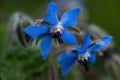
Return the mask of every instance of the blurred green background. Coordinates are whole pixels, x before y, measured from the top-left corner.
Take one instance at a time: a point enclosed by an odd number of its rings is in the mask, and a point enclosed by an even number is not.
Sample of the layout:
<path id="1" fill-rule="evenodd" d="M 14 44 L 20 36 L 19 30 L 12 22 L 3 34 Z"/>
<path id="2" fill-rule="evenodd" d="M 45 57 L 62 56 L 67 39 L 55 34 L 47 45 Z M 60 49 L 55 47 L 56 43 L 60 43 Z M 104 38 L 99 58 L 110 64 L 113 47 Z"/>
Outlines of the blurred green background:
<path id="1" fill-rule="evenodd" d="M 42 60 L 42 58 L 39 53 L 39 50 L 38 50 L 34 48 L 29 48 L 27 49 L 25 48 L 19 43 L 17 41 L 8 48 L 10 49 L 6 48 L 9 46 L 8 40 L 9 41 L 8 37 L 9 27 L 8 23 L 10 18 L 14 12 L 18 11 L 22 11 L 31 16 L 34 17 L 35 15 L 39 10 L 42 7 L 46 4 L 47 4 L 47 1 L 43 0 L 0 0 L 0 80 L 52 80 L 50 78 L 49 72 L 50 74 L 49 63 Z M 120 31 L 120 0 L 86 0 L 85 7 L 87 8 L 89 15 L 88 23 L 92 23 L 96 24 L 100 26 L 107 31 L 108 31 L 109 34 L 113 35 L 115 43 L 116 43 L 118 47 L 120 43 L 119 29 Z M 82 80 L 82 75 L 78 77 L 81 77 L 81 79 L 74 78 L 72 78 L 77 76 L 72 74 L 74 73 L 69 73 L 68 76 L 63 80 L 74 80 L 72 79 L 78 80 Z M 86 78 L 86 80 L 90 78 L 92 79 L 93 80 L 97 80 L 93 77 L 91 78 L 90 75 L 84 74 L 84 76 L 88 76 Z M 57 66 L 58 72 L 59 76 L 60 74 L 60 72 L 58 67 Z M 56 57 L 54 62 L 56 63 L 57 59 Z M 106 73 L 102 72 L 104 76 L 104 74 Z M 57 80 L 61 80 L 59 79 L 54 79 Z M 42 14 L 42 12 L 39 13 Z M 83 73 L 85 73 L 84 70 Z M 115 80 L 115 78 L 112 79 Z M 81 74 L 80 72 L 79 74 Z M 45 78 L 46 76 L 46 79 Z M 50 79 L 47 79 L 48 78 Z"/>
<path id="2" fill-rule="evenodd" d="M 119 21 L 120 17 L 120 7 L 119 3 L 120 5 L 120 0 L 87 0 L 87 8 L 89 12 L 89 22 L 91 23 L 95 23 L 102 27 L 107 31 L 114 36 L 114 39 L 118 45 L 119 43 L 120 45 L 119 31 L 120 33 L 119 29 L 120 23 L 120 19 Z"/>

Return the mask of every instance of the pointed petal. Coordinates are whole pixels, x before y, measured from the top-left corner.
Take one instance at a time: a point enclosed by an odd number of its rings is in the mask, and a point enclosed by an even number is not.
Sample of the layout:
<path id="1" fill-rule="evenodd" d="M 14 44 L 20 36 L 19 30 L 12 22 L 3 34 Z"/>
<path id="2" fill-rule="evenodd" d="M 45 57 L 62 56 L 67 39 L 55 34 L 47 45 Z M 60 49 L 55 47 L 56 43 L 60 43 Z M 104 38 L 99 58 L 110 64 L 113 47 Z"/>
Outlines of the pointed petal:
<path id="1" fill-rule="evenodd" d="M 74 53 L 70 53 L 68 54 L 64 52 L 65 53 L 63 53 L 58 57 L 58 61 L 61 66 L 61 70 L 62 69 L 61 71 L 63 77 L 64 76 L 67 74 L 74 63 L 77 57 Z"/>
<path id="2" fill-rule="evenodd" d="M 90 49 L 89 51 L 91 52 L 100 50 L 103 46 L 100 44 L 94 44 Z"/>
<path id="3" fill-rule="evenodd" d="M 27 27 L 24 29 L 24 32 L 30 36 L 34 39 L 36 38 L 41 34 L 48 32 L 50 30 L 44 25 L 37 26 L 33 25 L 31 25 Z"/>
<path id="4" fill-rule="evenodd" d="M 90 55 L 89 60 L 92 65 L 94 65 L 96 61 L 96 54 L 92 53 L 90 53 Z"/>
<path id="5" fill-rule="evenodd" d="M 69 30 L 64 30 L 62 34 L 62 40 L 65 42 L 67 42 L 74 45 L 77 45 L 77 41 L 75 37 L 71 31 Z"/>
<path id="6" fill-rule="evenodd" d="M 52 47 L 52 36 L 48 35 L 50 36 L 46 36 L 41 39 L 40 48 L 43 59 L 44 59 L 45 61 L 48 56 Z"/>
<path id="7" fill-rule="evenodd" d="M 92 42 L 90 36 L 91 38 L 91 34 L 89 33 L 85 35 L 83 43 L 83 46 L 88 47 L 90 45 L 91 45 Z"/>
<path id="8" fill-rule="evenodd" d="M 110 43 L 113 38 L 112 36 L 105 36 L 101 38 L 103 39 L 101 40 L 105 43 L 102 45 L 106 46 Z"/>
<path id="9" fill-rule="evenodd" d="M 80 8 L 73 8 L 75 9 L 71 9 L 64 13 L 64 14 L 61 18 L 61 23 L 63 27 L 74 26 L 76 25 L 78 19 L 78 15 L 81 10 Z"/>
<path id="10" fill-rule="evenodd" d="M 55 26 L 58 24 L 58 19 L 57 14 L 58 6 L 55 4 L 51 2 L 49 2 L 48 5 L 48 9 L 47 14 L 45 20 L 47 22 Z"/>
<path id="11" fill-rule="evenodd" d="M 83 45 L 79 48 L 76 50 L 80 53 L 85 53 L 88 48 L 91 44 L 92 42 L 90 38 L 90 37 L 91 36 L 89 32 L 88 34 L 86 34 L 84 38 Z"/>
<path id="12" fill-rule="evenodd" d="M 90 52 L 100 50 L 103 46 L 107 46 L 111 41 L 112 40 L 112 36 L 104 36 L 103 38 L 102 36 L 102 41 L 98 42 L 95 44 L 90 48 Z"/>

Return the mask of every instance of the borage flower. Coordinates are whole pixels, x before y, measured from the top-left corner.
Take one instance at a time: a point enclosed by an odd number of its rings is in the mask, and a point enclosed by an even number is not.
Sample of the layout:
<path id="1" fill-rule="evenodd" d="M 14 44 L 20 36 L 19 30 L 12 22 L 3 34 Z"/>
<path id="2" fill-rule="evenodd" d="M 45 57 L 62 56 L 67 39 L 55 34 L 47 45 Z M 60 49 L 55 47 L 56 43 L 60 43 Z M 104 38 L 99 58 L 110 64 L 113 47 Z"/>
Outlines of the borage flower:
<path id="1" fill-rule="evenodd" d="M 42 34 L 46 34 L 46 36 L 45 36 L 41 39 L 40 48 L 42 56 L 44 59 L 44 61 L 47 57 L 51 49 L 52 45 L 52 38 L 58 39 L 57 40 L 61 45 L 63 42 L 67 42 L 75 45 L 77 44 L 77 42 L 73 34 L 70 30 L 67 29 L 67 27 L 71 26 L 75 26 L 77 22 L 78 16 L 78 15 L 81 10 L 82 9 L 78 8 L 71 9 L 64 13 L 59 22 L 57 15 L 58 6 L 55 4 L 51 2 L 49 2 L 48 5 L 48 9 L 47 14 L 45 19 L 45 23 L 38 26 L 34 25 L 31 25 L 24 29 L 24 32 L 29 35 L 33 38 L 35 39 L 39 37 L 38 36 Z"/>
<path id="2" fill-rule="evenodd" d="M 61 69 L 62 76 L 65 76 L 67 74 L 71 67 L 74 63 L 76 61 L 84 66 L 87 72 L 89 70 L 88 63 L 89 62 L 92 64 L 94 64 L 96 60 L 96 56 L 95 51 L 97 51 L 101 49 L 103 47 L 108 45 L 112 39 L 112 36 L 106 36 L 102 37 L 102 38 L 101 40 L 93 41 L 90 39 L 90 34 L 86 34 L 84 38 L 84 40 L 82 46 L 77 48 L 76 49 L 71 51 L 72 52 L 66 53 L 68 52 L 63 52 L 59 57 L 58 59 L 59 63 L 61 66 L 62 71 Z"/>

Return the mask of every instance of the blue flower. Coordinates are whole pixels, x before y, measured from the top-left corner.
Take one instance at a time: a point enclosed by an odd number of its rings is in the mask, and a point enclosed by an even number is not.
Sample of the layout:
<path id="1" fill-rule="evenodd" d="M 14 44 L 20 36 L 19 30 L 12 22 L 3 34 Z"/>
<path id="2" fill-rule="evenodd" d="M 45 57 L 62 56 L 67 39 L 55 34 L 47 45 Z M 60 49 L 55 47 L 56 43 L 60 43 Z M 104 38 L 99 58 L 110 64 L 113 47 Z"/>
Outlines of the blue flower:
<path id="1" fill-rule="evenodd" d="M 38 26 L 36 25 L 31 25 L 24 29 L 24 32 L 29 35 L 33 38 L 35 39 L 39 37 L 42 34 L 46 34 L 46 36 L 44 36 L 41 40 L 40 44 L 40 48 L 42 56 L 44 59 L 45 60 L 47 58 L 52 46 L 52 40 L 53 38 L 57 39 L 60 44 L 64 43 L 62 42 L 65 41 L 63 42 L 68 42 L 68 43 L 76 45 L 77 43 L 76 39 L 71 31 L 67 29 L 70 26 L 75 26 L 77 22 L 78 18 L 78 15 L 81 10 L 80 8 L 75 8 L 71 9 L 64 13 L 59 22 L 57 15 L 58 6 L 55 4 L 51 2 L 48 3 L 48 8 L 46 16 L 44 22 L 45 20 L 45 23 Z"/>
<path id="2" fill-rule="evenodd" d="M 106 36 L 102 37 L 102 39 L 95 42 L 90 39 L 90 34 L 86 34 L 84 38 L 84 40 L 82 46 L 77 48 L 76 49 L 71 51 L 70 53 L 64 52 L 61 54 L 60 55 L 58 58 L 58 61 L 61 66 L 61 70 L 62 76 L 65 76 L 68 72 L 74 63 L 76 61 L 81 64 L 86 68 L 87 71 L 89 67 L 87 66 L 88 62 L 88 61 L 93 65 L 95 63 L 96 59 L 96 54 L 94 52 L 99 50 L 103 47 L 108 45 L 111 41 L 112 40 L 112 36 Z"/>

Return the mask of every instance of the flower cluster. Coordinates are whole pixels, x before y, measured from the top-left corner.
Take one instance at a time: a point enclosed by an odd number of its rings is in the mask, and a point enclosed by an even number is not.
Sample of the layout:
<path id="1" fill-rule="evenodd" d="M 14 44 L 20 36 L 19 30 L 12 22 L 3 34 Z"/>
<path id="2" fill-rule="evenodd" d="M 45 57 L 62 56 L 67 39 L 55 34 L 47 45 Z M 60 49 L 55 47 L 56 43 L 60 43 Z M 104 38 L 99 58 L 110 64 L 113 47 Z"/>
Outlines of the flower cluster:
<path id="1" fill-rule="evenodd" d="M 39 36 L 44 34 L 44 35 L 41 40 L 39 48 L 40 48 L 41 54 L 44 60 L 46 60 L 49 54 L 52 47 L 52 43 L 53 39 L 55 39 L 60 43 L 58 44 L 63 44 L 63 42 L 67 42 L 73 45 L 78 45 L 77 41 L 75 37 L 72 32 L 72 31 L 69 30 L 68 27 L 74 27 L 76 25 L 78 18 L 79 14 L 81 10 L 80 8 L 74 8 L 67 11 L 66 11 L 60 19 L 59 21 L 57 14 L 58 8 L 58 7 L 55 3 L 51 2 L 48 2 L 48 8 L 46 16 L 42 23 L 38 25 L 30 25 L 24 29 L 24 32 L 28 35 L 32 37 L 33 39 L 37 39 Z M 94 64 L 96 60 L 95 50 L 96 51 L 97 51 L 101 49 L 103 47 L 108 45 L 112 39 L 112 36 L 105 36 L 100 40 L 93 41 L 89 38 L 91 37 L 89 33 L 85 35 L 83 44 L 80 47 L 76 48 L 70 52 L 69 53 L 65 52 L 61 53 L 58 58 L 59 64 L 61 65 L 62 71 L 62 75 L 65 76 L 68 72 L 75 61 L 76 61 L 84 66 L 87 72 L 89 70 L 88 63 L 89 61 L 92 64 Z"/>

